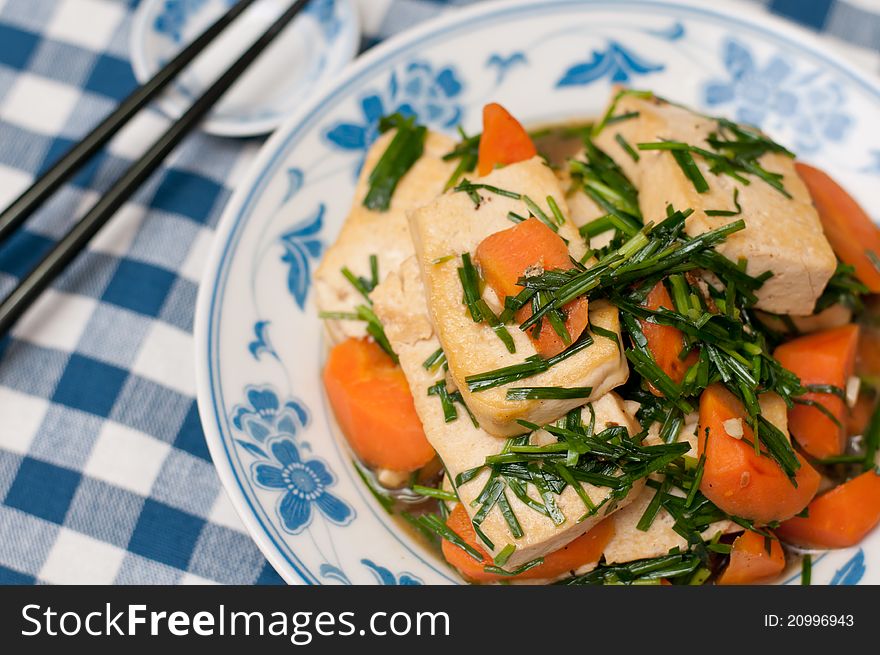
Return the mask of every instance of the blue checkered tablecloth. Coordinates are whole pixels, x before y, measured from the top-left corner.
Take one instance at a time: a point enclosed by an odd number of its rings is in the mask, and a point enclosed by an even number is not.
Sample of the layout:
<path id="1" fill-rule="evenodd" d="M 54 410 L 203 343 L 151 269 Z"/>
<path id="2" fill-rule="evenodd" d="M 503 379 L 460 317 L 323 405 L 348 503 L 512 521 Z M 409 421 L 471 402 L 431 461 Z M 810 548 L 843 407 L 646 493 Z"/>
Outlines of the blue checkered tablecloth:
<path id="1" fill-rule="evenodd" d="M 0 583 L 281 583 L 244 531 L 213 470 L 196 409 L 192 346 L 192 321 L 198 281 L 222 207 L 262 141 L 220 138 L 198 133 L 189 137 L 0 345 Z M 0 0 L 0 206 L 5 205 L 136 86 L 128 59 L 128 34 L 136 0 Z M 0 247 L 0 294 L 6 293 L 70 224 L 72 216 L 89 207 L 168 122 L 152 109 L 142 114 L 8 243 Z M 880 0 L 751 0 L 825 33 L 833 46 L 869 70 L 880 73 Z M 472 0 L 360 0 L 365 48 L 415 23 Z"/>

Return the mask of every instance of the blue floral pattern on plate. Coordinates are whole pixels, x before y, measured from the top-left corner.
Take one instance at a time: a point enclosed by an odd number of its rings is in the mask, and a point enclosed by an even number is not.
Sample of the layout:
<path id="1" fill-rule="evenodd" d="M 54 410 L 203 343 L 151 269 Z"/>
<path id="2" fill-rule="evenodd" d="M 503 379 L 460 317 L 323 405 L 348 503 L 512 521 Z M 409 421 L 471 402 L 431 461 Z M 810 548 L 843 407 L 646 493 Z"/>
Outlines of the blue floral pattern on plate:
<path id="1" fill-rule="evenodd" d="M 423 585 L 423 581 L 413 574 L 406 572 L 396 575 L 389 569 L 373 562 L 372 560 L 364 558 L 359 561 L 373 573 L 378 584 L 388 586 L 419 586 Z M 346 585 L 351 585 L 352 583 L 348 576 L 340 568 L 327 564 L 320 566 L 321 577 L 336 581 Z"/>
<path id="2" fill-rule="evenodd" d="M 486 62 L 486 68 L 496 68 L 496 84 L 500 85 L 516 65 L 528 65 L 528 57 L 523 51 L 515 51 L 507 55 L 503 55 L 499 53 L 493 53 Z"/>
<path id="3" fill-rule="evenodd" d="M 248 345 L 248 349 L 254 359 L 259 360 L 260 356 L 265 353 L 277 359 L 279 358 L 271 343 L 268 332 L 270 321 L 257 321 L 254 325 L 254 339 Z"/>
<path id="4" fill-rule="evenodd" d="M 312 216 L 307 218 L 300 224 L 282 234 L 279 239 L 285 250 L 282 259 L 288 266 L 287 281 L 288 289 L 301 309 L 305 306 L 307 296 L 311 280 L 311 262 L 319 259 L 323 251 L 324 246 L 318 236 L 323 226 L 323 219 L 325 211 L 325 205 L 321 204 Z"/>
<path id="5" fill-rule="evenodd" d="M 347 525 L 355 515 L 349 505 L 335 496 L 327 489 L 335 483 L 335 478 L 322 460 L 316 459 L 304 460 L 293 440 L 287 437 L 278 437 L 269 444 L 269 448 L 277 464 L 258 462 L 253 465 L 253 476 L 256 483 L 266 489 L 285 491 L 278 504 L 278 513 L 285 528 L 292 534 L 298 534 L 311 524 L 314 509 L 318 510 L 329 520 L 338 525 Z"/>
<path id="6" fill-rule="evenodd" d="M 292 534 L 299 534 L 309 527 L 316 511 L 336 525 L 347 525 L 356 515 L 351 506 L 329 491 L 337 480 L 322 459 L 314 457 L 306 459 L 301 450 L 309 448 L 308 444 L 298 439 L 309 423 L 309 414 L 301 401 L 289 400 L 282 405 L 275 390 L 268 386 L 246 388 L 247 404 L 236 406 L 232 416 L 232 423 L 256 444 L 239 438 L 238 444 L 249 453 L 259 459 L 251 464 L 251 475 L 256 485 L 264 489 L 283 492 L 278 500 L 277 513 L 285 529 Z"/>
<path id="7" fill-rule="evenodd" d="M 856 554 L 841 567 L 837 570 L 829 583 L 831 585 L 853 585 L 858 584 L 863 577 L 866 571 L 865 558 L 864 550 L 860 547 Z"/>
<path id="8" fill-rule="evenodd" d="M 846 100 L 843 88 L 819 70 L 800 72 L 794 62 L 779 54 L 771 56 L 763 65 L 759 64 L 749 48 L 737 39 L 730 38 L 722 45 L 722 57 L 728 77 L 712 79 L 704 85 L 705 102 L 711 107 L 720 107 L 733 112 L 735 120 L 766 128 L 771 122 L 776 129 L 782 126 L 793 136 L 793 147 L 803 153 L 815 153 L 825 141 L 838 142 L 846 137 L 854 121 L 843 109 Z"/>
<path id="9" fill-rule="evenodd" d="M 365 152 L 379 136 L 378 122 L 381 117 L 389 114 L 400 113 L 405 116 L 418 116 L 420 121 L 434 128 L 447 130 L 456 126 L 462 118 L 463 108 L 458 99 L 463 90 L 463 84 L 455 68 L 451 66 L 436 66 L 422 60 L 409 62 L 401 71 L 392 71 L 384 90 L 370 92 L 360 100 L 362 116 L 352 121 L 338 122 L 325 131 L 325 138 L 330 144 L 341 149 L 358 153 L 360 158 L 355 174 L 359 171 Z"/>
<path id="10" fill-rule="evenodd" d="M 650 61 L 619 42 L 611 40 L 604 51 L 594 50 L 589 60 L 577 63 L 569 67 L 557 83 L 558 87 L 587 85 L 601 79 L 606 78 L 615 83 L 628 83 L 638 76 L 643 76 L 662 71 L 666 68 L 662 63 Z"/>
<path id="11" fill-rule="evenodd" d="M 309 414 L 303 404 L 295 400 L 288 400 L 283 406 L 280 402 L 277 393 L 270 387 L 249 386 L 246 390 L 247 404 L 235 406 L 231 417 L 232 423 L 236 429 L 244 433 L 254 441 L 262 443 L 272 436 L 282 435 L 297 436 L 310 421 Z"/>

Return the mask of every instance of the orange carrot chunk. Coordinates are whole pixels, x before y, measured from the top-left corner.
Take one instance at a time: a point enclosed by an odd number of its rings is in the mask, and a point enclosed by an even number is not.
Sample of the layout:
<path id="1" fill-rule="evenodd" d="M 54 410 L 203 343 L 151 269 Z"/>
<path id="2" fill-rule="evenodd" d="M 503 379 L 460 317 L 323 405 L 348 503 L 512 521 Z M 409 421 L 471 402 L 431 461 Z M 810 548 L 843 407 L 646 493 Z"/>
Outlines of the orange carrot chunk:
<path id="1" fill-rule="evenodd" d="M 728 565 L 718 579 L 718 585 L 742 585 L 755 584 L 768 581 L 777 576 L 785 569 L 785 556 L 781 545 L 777 539 L 769 539 L 755 531 L 747 530 L 734 541 Z"/>
<path id="2" fill-rule="evenodd" d="M 781 345 L 776 349 L 774 355 L 784 367 L 799 376 L 803 385 L 832 385 L 845 391 L 849 377 L 854 373 L 859 334 L 859 326 L 851 324 L 842 327 L 815 333 L 797 338 Z M 841 454 L 845 448 L 847 435 L 845 425 L 848 412 L 845 400 L 834 394 L 809 392 L 801 398 L 822 404 L 837 420 L 839 425 L 817 407 L 808 405 L 796 404 L 789 410 L 789 430 L 803 449 L 814 457 L 823 458 Z"/>
<path id="3" fill-rule="evenodd" d="M 867 428 L 878 403 L 877 395 L 872 391 L 861 391 L 858 396 L 855 406 L 850 411 L 847 419 L 846 430 L 848 435 L 863 435 Z"/>
<path id="4" fill-rule="evenodd" d="M 407 472 L 417 470 L 432 460 L 435 454 L 425 435 L 420 421 L 415 411 L 413 399 L 405 377 L 399 366 L 372 340 L 351 338 L 337 345 L 331 350 L 323 375 L 323 379 L 330 403 L 342 431 L 355 453 L 363 463 L 371 467 Z"/>
<path id="5" fill-rule="evenodd" d="M 678 385 L 682 382 L 689 368 L 699 360 L 699 353 L 695 350 L 691 350 L 683 360 L 680 356 L 686 346 L 686 341 L 683 333 L 675 327 L 657 324 L 643 319 L 640 323 L 642 331 L 648 343 L 648 348 L 660 368 Z M 661 308 L 674 309 L 673 302 L 663 282 L 659 281 L 652 289 L 645 300 L 644 305 L 647 309 L 656 310 Z M 662 395 L 654 386 L 649 384 L 651 391 L 658 396 Z"/>
<path id="6" fill-rule="evenodd" d="M 793 485 L 780 466 L 768 456 L 756 454 L 754 448 L 754 434 L 747 422 L 747 414 L 740 400 L 719 383 L 706 387 L 700 398 L 698 445 L 699 456 L 705 453 L 706 457 L 700 489 L 710 500 L 727 513 L 762 523 L 787 519 L 802 511 L 816 494 L 820 480 L 819 474 L 798 454 L 800 466 L 795 475 L 797 486 Z M 730 420 L 741 421 L 743 434 L 739 440 L 727 434 L 724 423 Z"/>
<path id="7" fill-rule="evenodd" d="M 488 103 L 483 110 L 483 131 L 480 141 L 478 157 L 477 171 L 480 176 L 485 176 L 497 167 L 527 160 L 535 156 L 537 151 L 528 133 L 519 122 L 503 107 L 496 103 Z"/>
<path id="8" fill-rule="evenodd" d="M 866 378 L 880 379 L 880 328 L 873 325 L 861 324 L 860 329 L 859 342 L 856 360 L 856 375 Z"/>
<path id="9" fill-rule="evenodd" d="M 524 288 L 516 283 L 529 270 L 542 271 L 556 269 L 567 270 L 573 268 L 568 249 L 563 239 L 537 218 L 532 217 L 512 227 L 490 235 L 479 244 L 474 257 L 487 283 L 503 302 L 506 297 L 516 295 Z M 547 320 L 542 320 L 539 335 L 535 335 L 534 329 L 527 330 L 539 354 L 549 357 L 561 352 L 578 338 L 588 325 L 588 300 L 582 296 L 565 305 L 563 311 L 566 316 L 565 325 L 570 337 L 569 345 L 560 337 Z M 517 312 L 517 321 L 522 322 L 532 315 L 531 305 L 526 305 Z"/>
<path id="10" fill-rule="evenodd" d="M 808 516 L 792 518 L 780 525 L 778 533 L 785 541 L 809 548 L 842 548 L 857 545 L 880 521 L 880 476 L 872 469 L 819 496 L 808 505 Z"/>
<path id="11" fill-rule="evenodd" d="M 880 257 L 880 229 L 849 193 L 824 172 L 801 162 L 796 162 L 796 170 L 808 188 L 820 217 L 825 235 L 839 259 L 855 268 L 856 276 L 874 293 L 880 293 L 880 272 L 872 261 L 872 254 Z"/>
<path id="12" fill-rule="evenodd" d="M 483 555 L 483 560 L 479 563 L 467 553 L 453 544 L 444 540 L 441 545 L 444 558 L 467 579 L 473 582 L 493 582 L 505 580 L 520 580 L 553 579 L 589 563 L 598 562 L 607 544 L 614 535 L 614 520 L 605 519 L 586 533 L 560 549 L 545 556 L 543 563 L 515 576 L 506 576 L 485 572 L 484 566 L 494 564 L 478 540 L 469 516 L 463 506 L 459 503 L 449 515 L 445 524 L 471 546 Z"/>

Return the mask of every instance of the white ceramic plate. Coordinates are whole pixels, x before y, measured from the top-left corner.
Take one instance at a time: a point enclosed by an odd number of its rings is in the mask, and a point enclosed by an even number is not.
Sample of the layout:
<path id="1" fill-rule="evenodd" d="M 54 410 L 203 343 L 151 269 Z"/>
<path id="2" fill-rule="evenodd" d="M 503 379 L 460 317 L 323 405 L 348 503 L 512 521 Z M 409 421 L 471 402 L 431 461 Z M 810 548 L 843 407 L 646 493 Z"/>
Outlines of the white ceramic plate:
<path id="1" fill-rule="evenodd" d="M 461 121 L 469 132 L 478 131 L 482 104 L 497 99 L 525 122 L 533 124 L 598 114 L 614 84 L 624 83 L 763 127 L 776 139 L 832 172 L 871 210 L 877 207 L 880 166 L 880 87 L 822 49 L 810 36 L 745 8 L 723 15 L 695 5 L 629 0 L 598 1 L 528 0 L 480 4 L 430 23 L 386 43 L 370 53 L 276 132 L 227 206 L 201 290 L 196 326 L 200 410 L 209 445 L 220 476 L 252 535 L 282 576 L 289 582 L 414 584 L 459 582 L 439 559 L 416 543 L 387 516 L 358 477 L 325 402 L 319 382 L 324 346 L 311 292 L 311 273 L 347 214 L 357 172 L 380 115 L 401 109 L 415 112 L 434 129 L 450 131 Z M 813 576 L 816 583 L 880 582 L 880 532 L 856 548 L 817 556 Z"/>
<path id="2" fill-rule="evenodd" d="M 350 62 L 356 53 L 360 35 L 358 15 L 352 0 L 313 0 L 306 8 L 236 83 L 210 113 L 203 126 L 206 131 L 223 136 L 246 136 L 270 132 L 302 104 L 317 87 L 330 79 Z M 234 4 L 234 0 L 143 0 L 134 15 L 130 41 L 131 59 L 136 77 L 142 84 L 151 77 L 187 44 L 192 41 Z M 273 23 L 290 4 L 289 0 L 259 0 L 235 20 L 165 92 L 159 102 L 160 108 L 172 118 L 176 118 Z"/>

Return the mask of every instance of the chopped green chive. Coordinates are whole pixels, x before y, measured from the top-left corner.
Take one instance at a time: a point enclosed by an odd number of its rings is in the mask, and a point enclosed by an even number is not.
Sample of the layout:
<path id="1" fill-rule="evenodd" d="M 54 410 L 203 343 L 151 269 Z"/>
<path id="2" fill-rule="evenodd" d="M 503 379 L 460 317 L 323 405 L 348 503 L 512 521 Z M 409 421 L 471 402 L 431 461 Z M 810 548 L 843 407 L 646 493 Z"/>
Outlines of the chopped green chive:
<path id="1" fill-rule="evenodd" d="M 509 353 L 516 353 L 515 345 L 512 337 L 503 323 L 499 319 L 482 298 L 477 301 L 478 311 L 484 321 L 489 325 L 505 346 Z"/>
<path id="2" fill-rule="evenodd" d="M 447 191 L 455 186 L 463 174 L 472 172 L 476 167 L 478 161 L 479 145 L 481 139 L 480 135 L 468 137 L 459 126 L 459 131 L 462 141 L 451 151 L 442 157 L 444 161 L 451 161 L 458 160 L 458 164 L 445 185 L 443 191 Z"/>
<path id="3" fill-rule="evenodd" d="M 621 133 L 617 133 L 615 136 L 615 140 L 621 147 L 631 158 L 633 161 L 638 162 L 640 158 L 640 156 L 636 150 L 632 147 Z"/>
<path id="4" fill-rule="evenodd" d="M 465 178 L 458 185 L 453 188 L 453 192 L 464 192 L 470 197 L 476 208 L 479 208 L 483 201 L 479 193 L 481 189 L 497 195 L 510 198 L 517 200 L 522 200 L 521 194 L 490 185 L 478 183 L 473 183 Z"/>
<path id="5" fill-rule="evenodd" d="M 483 322 L 483 317 L 479 307 L 478 302 L 481 298 L 479 276 L 476 269 L 473 264 L 469 253 L 463 253 L 461 256 L 462 266 L 458 268 L 458 274 L 463 288 L 464 294 L 463 302 L 465 303 L 474 322 Z"/>
<path id="6" fill-rule="evenodd" d="M 877 470 L 876 457 L 878 450 L 880 450 L 880 404 L 875 408 L 863 435 L 863 441 L 865 450 L 864 461 L 864 465 L 865 470 Z"/>
<path id="7" fill-rule="evenodd" d="M 700 564 L 700 558 L 688 553 L 679 554 L 677 553 L 656 558 L 639 560 L 618 565 L 600 565 L 587 574 L 564 580 L 559 584 L 570 585 L 634 584 L 647 581 L 665 579 L 670 580 L 689 576 Z"/>
<path id="8" fill-rule="evenodd" d="M 447 502 L 458 502 L 458 498 L 455 493 L 439 488 L 429 487 L 415 484 L 411 487 L 412 491 L 419 495 Z"/>
<path id="9" fill-rule="evenodd" d="M 395 363 L 398 363 L 398 357 L 394 351 L 385 333 L 383 326 L 373 311 L 367 305 L 360 305 L 356 307 L 356 311 L 359 318 L 367 323 L 366 329 L 368 334 L 373 337 L 376 342 L 385 352 L 391 356 Z"/>
<path id="10" fill-rule="evenodd" d="M 709 186 L 692 156 L 689 151 L 683 150 L 672 150 L 672 155 L 684 174 L 692 183 L 698 193 L 704 193 L 709 190 Z"/>
<path id="11" fill-rule="evenodd" d="M 464 551 L 477 562 L 483 562 L 483 555 L 477 550 L 466 542 L 456 533 L 445 525 L 438 516 L 431 514 L 423 514 L 416 519 L 421 526 Z"/>
<path id="12" fill-rule="evenodd" d="M 538 566 L 544 562 L 544 558 L 540 557 L 530 561 L 513 570 L 509 571 L 497 566 L 488 565 L 483 567 L 485 572 L 503 576 L 517 576 L 529 570 Z"/>
<path id="13" fill-rule="evenodd" d="M 433 371 L 437 370 L 440 367 L 446 362 L 446 357 L 442 348 L 439 348 L 425 360 L 422 365 L 426 370 Z"/>
<path id="14" fill-rule="evenodd" d="M 641 531 L 647 531 L 651 526 L 661 507 L 661 502 L 668 491 L 671 483 L 668 477 L 665 477 L 660 487 L 655 493 L 642 515 L 637 524 L 637 529 Z"/>
<path id="15" fill-rule="evenodd" d="M 494 559 L 494 563 L 496 566 L 503 567 L 506 563 L 510 557 L 516 550 L 516 544 L 507 544 L 498 554 Z"/>
<path id="16" fill-rule="evenodd" d="M 562 226 L 565 222 L 565 218 L 562 213 L 556 201 L 552 195 L 548 195 L 546 198 L 547 203 L 551 210 L 554 220 L 556 224 Z"/>
<path id="17" fill-rule="evenodd" d="M 729 210 L 705 210 L 705 214 L 708 216 L 736 216 L 742 213 L 742 209 L 738 201 L 739 189 L 740 188 L 736 187 L 733 194 L 733 202 L 736 209 L 735 211 Z"/>
<path id="18" fill-rule="evenodd" d="M 508 388 L 506 395 L 506 400 L 531 400 L 554 399 L 588 399 L 593 389 L 589 387 L 561 388 L 563 387 L 520 387 L 518 388 Z"/>
<path id="19" fill-rule="evenodd" d="M 344 267 L 340 270 L 342 274 L 351 284 L 364 298 L 369 303 L 373 303 L 368 294 L 372 291 L 372 288 L 367 280 L 354 275 L 348 267 Z"/>
<path id="20" fill-rule="evenodd" d="M 649 99 L 654 97 L 652 92 L 628 89 L 623 89 L 616 94 L 605 113 L 599 121 L 593 125 L 592 132 L 593 137 L 598 136 L 607 125 L 632 118 L 638 115 L 638 112 L 631 112 L 616 116 L 615 115 L 618 105 L 621 99 L 627 96 L 632 96 L 645 99 Z"/>
<path id="21" fill-rule="evenodd" d="M 522 200 L 526 205 L 531 215 L 532 215 L 554 231 L 558 231 L 559 227 L 564 222 L 564 218 L 562 223 L 557 224 L 554 219 L 551 219 L 533 200 L 527 196 L 522 196 Z"/>
<path id="22" fill-rule="evenodd" d="M 416 125 L 414 117 L 405 118 L 398 114 L 383 119 L 382 127 L 386 129 L 395 128 L 397 131 L 387 148 L 368 177 L 369 189 L 362 204 L 369 209 L 379 211 L 386 211 L 390 206 L 392 196 L 399 182 L 423 153 L 427 127 Z"/>
<path id="23" fill-rule="evenodd" d="M 452 399 L 447 389 L 445 380 L 441 380 L 428 388 L 427 395 L 436 395 L 440 400 L 445 422 L 450 423 L 458 418 L 458 414 Z"/>
<path id="24" fill-rule="evenodd" d="M 535 375 L 548 369 L 560 362 L 592 345 L 593 341 L 589 334 L 585 332 L 575 343 L 563 352 L 548 359 L 535 355 L 528 358 L 523 363 L 465 377 L 470 392 L 477 392 L 500 386 Z"/>

